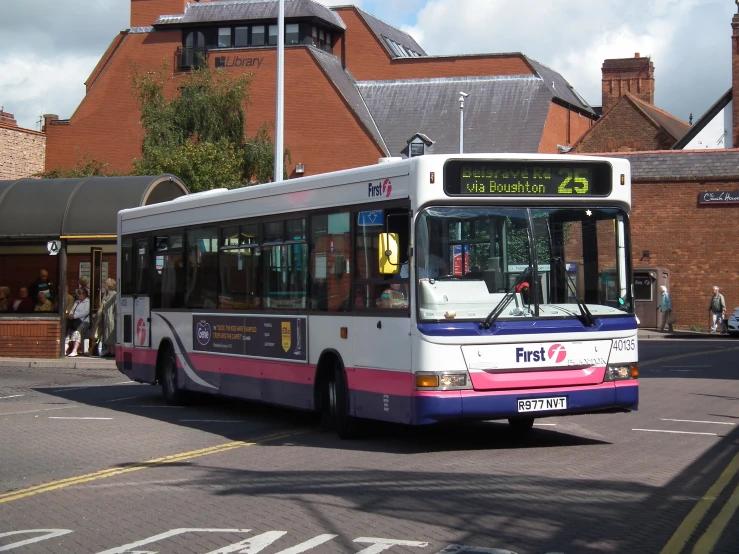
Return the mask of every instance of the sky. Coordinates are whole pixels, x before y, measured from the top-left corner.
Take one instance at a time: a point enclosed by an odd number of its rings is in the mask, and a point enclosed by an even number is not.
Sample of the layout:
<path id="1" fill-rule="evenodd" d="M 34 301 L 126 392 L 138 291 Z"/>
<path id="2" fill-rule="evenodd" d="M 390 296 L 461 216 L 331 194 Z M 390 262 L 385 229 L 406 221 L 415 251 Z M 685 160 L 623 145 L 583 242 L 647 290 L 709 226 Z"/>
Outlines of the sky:
<path id="1" fill-rule="evenodd" d="M 410 33 L 430 55 L 521 52 L 557 71 L 593 106 L 601 106 L 601 67 L 604 59 L 633 57 L 636 52 L 652 58 L 655 68 L 655 105 L 686 121 L 692 113 L 695 121 L 731 86 L 731 19 L 738 9 L 732 0 L 572 0 L 557 3 L 550 0 L 406 0 L 318 0 L 327 5 L 352 4 Z M 71 117 L 85 94 L 84 83 L 116 34 L 130 25 L 130 0 L 4 0 L 0 32 L 0 107 L 13 114 L 21 127 L 38 129 L 41 114 L 54 113 L 64 120 Z"/>

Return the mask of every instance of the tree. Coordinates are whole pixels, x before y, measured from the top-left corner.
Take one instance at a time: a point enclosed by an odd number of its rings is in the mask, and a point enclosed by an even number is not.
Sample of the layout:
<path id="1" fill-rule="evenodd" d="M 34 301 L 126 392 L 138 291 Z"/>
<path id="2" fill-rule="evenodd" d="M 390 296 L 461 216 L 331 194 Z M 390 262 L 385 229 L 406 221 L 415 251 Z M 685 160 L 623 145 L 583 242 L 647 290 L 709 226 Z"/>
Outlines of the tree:
<path id="1" fill-rule="evenodd" d="M 220 187 L 233 188 L 270 180 L 274 163 L 274 144 L 270 137 L 267 126 L 263 124 L 252 139 L 245 138 L 246 121 L 244 107 L 249 100 L 250 75 L 235 76 L 220 69 L 212 69 L 204 65 L 180 77 L 170 77 L 170 84 L 165 76 L 167 69 L 166 64 L 163 71 L 142 73 L 135 66 L 133 76 L 133 88 L 141 108 L 141 121 L 145 134 L 142 145 L 142 158 L 133 161 L 135 170 L 138 175 L 172 173 L 183 179 L 193 193 Z M 178 92 L 170 99 L 165 94 L 165 88 L 176 84 Z"/>

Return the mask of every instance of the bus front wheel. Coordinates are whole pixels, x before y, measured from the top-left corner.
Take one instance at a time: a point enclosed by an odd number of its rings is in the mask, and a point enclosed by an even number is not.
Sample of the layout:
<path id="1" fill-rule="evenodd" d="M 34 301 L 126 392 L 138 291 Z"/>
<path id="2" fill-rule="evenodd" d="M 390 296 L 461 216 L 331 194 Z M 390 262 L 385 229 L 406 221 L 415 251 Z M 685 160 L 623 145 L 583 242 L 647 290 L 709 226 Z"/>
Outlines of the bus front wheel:
<path id="1" fill-rule="evenodd" d="M 162 365 L 161 372 L 161 383 L 163 396 L 167 405 L 182 405 L 184 402 L 184 392 L 179 389 L 178 382 L 178 372 L 176 358 L 173 350 L 170 347 L 164 354 L 161 361 Z"/>
<path id="2" fill-rule="evenodd" d="M 515 418 L 509 418 L 508 421 L 512 430 L 513 431 L 518 434 L 524 434 L 529 432 L 532 430 L 534 422 L 534 418 L 528 417 L 520 417 Z"/>
<path id="3" fill-rule="evenodd" d="M 325 381 L 322 406 L 322 421 L 325 427 L 334 428 L 341 439 L 348 440 L 356 438 L 357 434 L 357 419 L 349 415 L 349 397 L 345 374 L 342 365 L 337 361 L 335 364 L 334 370 Z"/>

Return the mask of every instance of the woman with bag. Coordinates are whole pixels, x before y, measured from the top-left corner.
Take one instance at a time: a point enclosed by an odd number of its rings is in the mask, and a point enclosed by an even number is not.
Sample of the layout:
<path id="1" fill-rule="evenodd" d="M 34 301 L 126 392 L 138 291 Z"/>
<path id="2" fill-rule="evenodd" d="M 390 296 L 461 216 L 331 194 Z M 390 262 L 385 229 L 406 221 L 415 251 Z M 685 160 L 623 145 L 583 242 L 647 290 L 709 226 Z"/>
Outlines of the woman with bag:
<path id="1" fill-rule="evenodd" d="M 90 340 L 90 347 L 87 356 L 94 356 L 97 344 L 101 343 L 102 347 L 100 355 L 104 357 L 114 357 L 116 339 L 115 332 L 116 310 L 116 281 L 110 277 L 106 282 L 101 304 L 97 312 L 92 316 L 92 324 L 89 338 Z"/>
<path id="2" fill-rule="evenodd" d="M 90 305 L 87 292 L 84 288 L 80 288 L 76 292 L 77 299 L 70 310 L 67 316 L 67 335 L 69 342 L 68 350 L 66 356 L 71 357 L 78 356 L 77 350 L 82 342 L 86 337 L 87 331 L 89 327 L 89 321 Z"/>

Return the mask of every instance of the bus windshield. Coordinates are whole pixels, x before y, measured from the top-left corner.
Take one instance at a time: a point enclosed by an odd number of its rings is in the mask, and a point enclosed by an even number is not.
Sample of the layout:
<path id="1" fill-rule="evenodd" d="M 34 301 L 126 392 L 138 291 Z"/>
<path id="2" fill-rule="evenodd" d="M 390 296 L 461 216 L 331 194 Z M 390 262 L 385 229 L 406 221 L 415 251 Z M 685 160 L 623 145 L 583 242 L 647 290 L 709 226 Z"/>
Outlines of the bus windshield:
<path id="1" fill-rule="evenodd" d="M 540 208 L 498 207 L 436 207 L 425 209 L 417 219 L 415 258 L 419 320 L 484 319 L 492 312 L 500 309 L 502 301 L 508 302 L 495 319 L 580 317 L 579 301 L 595 317 L 633 314 L 628 219 L 626 212 L 618 208 L 578 207 Z"/>

